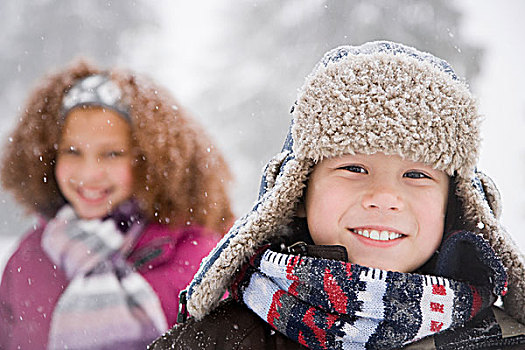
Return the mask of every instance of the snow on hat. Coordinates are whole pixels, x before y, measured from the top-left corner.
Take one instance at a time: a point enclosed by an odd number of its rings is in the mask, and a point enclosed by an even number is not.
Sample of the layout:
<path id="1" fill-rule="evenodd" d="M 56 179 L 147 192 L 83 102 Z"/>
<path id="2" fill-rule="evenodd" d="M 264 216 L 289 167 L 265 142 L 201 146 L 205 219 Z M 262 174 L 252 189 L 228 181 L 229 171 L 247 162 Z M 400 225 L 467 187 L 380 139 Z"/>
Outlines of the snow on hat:
<path id="1" fill-rule="evenodd" d="M 295 215 L 296 207 L 302 196 L 306 181 L 314 165 L 323 158 L 356 153 L 372 154 L 378 152 L 400 156 L 406 159 L 428 163 L 454 177 L 456 184 L 456 194 L 462 202 L 462 217 L 469 230 L 480 233 L 491 245 L 506 266 L 509 279 L 508 292 L 504 299 L 505 310 L 512 316 L 525 322 L 525 273 L 523 256 L 498 221 L 501 209 L 499 191 L 488 177 L 476 169 L 480 144 L 480 118 L 475 100 L 464 83 L 459 80 L 448 63 L 431 55 L 397 43 L 381 41 L 367 43 L 361 46 L 343 46 L 327 52 L 308 77 L 300 91 L 292 112 L 293 118 L 291 127 L 283 148 L 267 165 L 263 174 L 259 197 L 252 210 L 238 220 L 229 232 L 203 261 L 199 270 L 187 289 L 188 310 L 196 318 L 202 318 L 216 306 L 240 266 L 265 242 L 282 233 Z"/>
<path id="2" fill-rule="evenodd" d="M 129 122 L 131 121 L 129 115 L 127 106 L 122 101 L 122 93 L 118 85 L 107 76 L 103 74 L 94 74 L 81 79 L 75 83 L 63 97 L 61 109 L 61 117 L 65 118 L 70 111 L 75 108 L 81 106 L 98 106 L 111 109 L 117 112 Z"/>

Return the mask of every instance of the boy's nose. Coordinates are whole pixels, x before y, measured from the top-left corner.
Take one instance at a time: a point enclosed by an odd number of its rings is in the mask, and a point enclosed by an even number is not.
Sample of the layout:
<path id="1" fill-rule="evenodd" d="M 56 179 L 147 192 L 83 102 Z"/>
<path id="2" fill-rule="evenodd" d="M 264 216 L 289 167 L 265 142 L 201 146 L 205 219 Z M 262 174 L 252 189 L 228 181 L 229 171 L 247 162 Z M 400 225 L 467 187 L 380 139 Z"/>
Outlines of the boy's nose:
<path id="1" fill-rule="evenodd" d="M 365 209 L 375 209 L 385 211 L 394 211 L 394 212 L 402 210 L 404 207 L 403 201 L 397 191 L 392 188 L 384 186 L 374 188 L 363 196 L 362 204 Z"/>

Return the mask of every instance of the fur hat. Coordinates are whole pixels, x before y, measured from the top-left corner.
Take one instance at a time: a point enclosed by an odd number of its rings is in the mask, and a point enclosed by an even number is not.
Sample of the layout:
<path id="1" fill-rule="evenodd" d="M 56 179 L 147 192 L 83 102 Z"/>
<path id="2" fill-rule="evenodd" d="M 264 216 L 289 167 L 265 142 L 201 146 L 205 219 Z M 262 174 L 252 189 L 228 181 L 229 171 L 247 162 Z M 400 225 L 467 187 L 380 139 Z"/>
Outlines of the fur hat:
<path id="1" fill-rule="evenodd" d="M 238 268 L 265 242 L 283 232 L 294 216 L 309 174 L 315 164 L 324 158 L 348 154 L 381 152 L 429 164 L 453 177 L 460 206 L 459 212 L 465 229 L 479 233 L 488 241 L 506 266 L 509 278 L 508 292 L 504 300 L 505 311 L 524 322 L 525 318 L 525 274 L 523 257 L 499 222 L 501 206 L 498 190 L 487 176 L 476 170 L 480 140 L 480 118 L 475 101 L 464 83 L 459 80 L 448 63 L 433 56 L 403 45 L 389 42 L 371 42 L 358 47 L 344 46 L 328 51 L 306 79 L 292 111 L 293 119 L 289 134 L 282 151 L 269 162 L 264 171 L 258 200 L 251 211 L 241 218 L 203 262 L 199 271 L 187 289 L 188 311 L 197 318 L 203 317 L 217 304 Z"/>
<path id="2" fill-rule="evenodd" d="M 103 71 L 80 59 L 59 71 L 45 77 L 30 95 L 19 122 L 6 145 L 1 165 L 2 185 L 13 193 L 18 201 L 24 205 L 29 212 L 52 218 L 65 201 L 59 190 L 54 175 L 54 166 L 63 123 L 63 114 L 72 108 L 93 105 L 113 108 L 130 122 L 134 157 L 134 181 L 133 196 L 149 219 L 174 226 L 192 224 L 204 226 L 221 233 L 226 231 L 233 220 L 227 186 L 230 180 L 230 172 L 223 158 L 204 131 L 173 98 L 171 94 L 150 80 L 128 71 L 115 69 Z"/>

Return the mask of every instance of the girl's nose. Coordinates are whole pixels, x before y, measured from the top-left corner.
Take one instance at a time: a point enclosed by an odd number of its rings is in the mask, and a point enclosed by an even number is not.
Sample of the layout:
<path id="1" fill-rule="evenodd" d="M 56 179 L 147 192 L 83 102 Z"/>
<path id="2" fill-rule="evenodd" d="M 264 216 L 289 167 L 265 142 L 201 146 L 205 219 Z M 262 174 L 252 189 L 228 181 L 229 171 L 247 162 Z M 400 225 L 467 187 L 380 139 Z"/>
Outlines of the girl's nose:
<path id="1" fill-rule="evenodd" d="M 100 158 L 90 158 L 85 160 L 82 169 L 83 176 L 84 182 L 89 182 L 96 181 L 102 179 L 105 175 L 105 169 L 103 165 L 100 161 Z"/>
<path id="2" fill-rule="evenodd" d="M 368 192 L 363 196 L 362 203 L 363 207 L 366 209 L 378 210 L 392 212 L 396 212 L 400 211 L 404 209 L 404 203 L 399 192 L 393 185 L 384 183 L 371 186 Z"/>

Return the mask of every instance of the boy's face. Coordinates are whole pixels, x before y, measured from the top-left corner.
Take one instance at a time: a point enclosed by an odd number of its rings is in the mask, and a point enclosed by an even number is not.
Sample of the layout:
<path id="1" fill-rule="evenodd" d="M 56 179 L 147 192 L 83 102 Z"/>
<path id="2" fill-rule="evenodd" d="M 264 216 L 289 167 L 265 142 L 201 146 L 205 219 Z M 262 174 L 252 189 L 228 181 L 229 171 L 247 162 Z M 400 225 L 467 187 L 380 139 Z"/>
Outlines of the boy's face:
<path id="1" fill-rule="evenodd" d="M 98 108 L 91 108 L 85 109 L 77 108 L 70 112 L 65 121 L 57 155 L 57 163 L 55 169 L 55 175 L 60 191 L 72 206 L 79 217 L 86 219 L 100 218 L 106 215 L 116 206 L 131 196 L 132 192 L 133 180 L 131 142 L 131 133 L 129 124 L 115 112 Z"/>
<path id="2" fill-rule="evenodd" d="M 325 159 L 316 165 L 309 179 L 305 197 L 305 206 L 307 222 L 312 238 L 317 245 L 341 245 L 346 247 L 351 263 L 387 270 L 403 272 L 412 272 L 425 263 L 437 249 L 442 239 L 447 202 L 449 178 L 446 174 L 425 164 L 405 160 L 398 156 L 390 156 L 380 153 L 372 155 L 347 155 L 340 157 Z"/>

